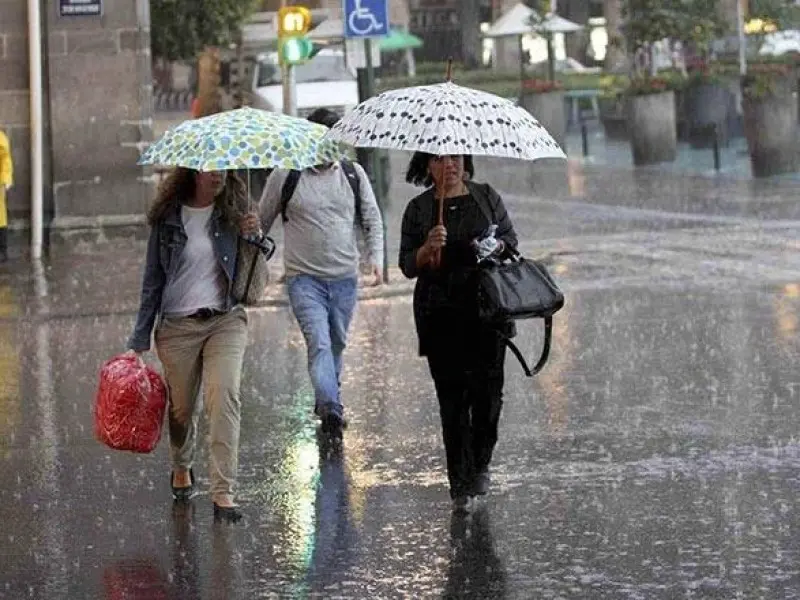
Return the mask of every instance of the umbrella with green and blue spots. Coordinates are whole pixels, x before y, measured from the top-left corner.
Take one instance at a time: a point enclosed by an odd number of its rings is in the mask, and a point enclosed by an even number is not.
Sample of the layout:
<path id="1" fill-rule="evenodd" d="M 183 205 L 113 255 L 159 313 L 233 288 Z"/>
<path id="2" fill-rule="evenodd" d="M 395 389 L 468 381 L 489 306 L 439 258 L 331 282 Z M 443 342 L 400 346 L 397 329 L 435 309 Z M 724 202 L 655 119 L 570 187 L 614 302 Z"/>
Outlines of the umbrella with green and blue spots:
<path id="1" fill-rule="evenodd" d="M 301 170 L 314 166 L 338 161 L 343 156 L 339 144 L 325 138 L 328 128 L 300 118 L 245 107 L 183 122 L 168 131 L 157 141 L 148 147 L 139 160 L 139 165 L 179 166 L 201 171 L 279 168 Z"/>

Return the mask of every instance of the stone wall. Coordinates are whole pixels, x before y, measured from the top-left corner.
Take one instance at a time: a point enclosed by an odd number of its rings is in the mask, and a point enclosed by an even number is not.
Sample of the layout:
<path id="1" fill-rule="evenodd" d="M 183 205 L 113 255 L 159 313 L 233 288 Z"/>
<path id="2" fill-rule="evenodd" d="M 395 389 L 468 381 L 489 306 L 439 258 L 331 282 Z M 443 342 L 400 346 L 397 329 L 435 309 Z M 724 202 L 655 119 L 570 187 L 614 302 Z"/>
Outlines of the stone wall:
<path id="1" fill-rule="evenodd" d="M 59 2 L 42 2 L 44 105 L 46 223 L 52 236 L 63 239 L 78 233 L 92 237 L 109 233 L 103 225 L 139 225 L 153 194 L 153 179 L 135 165 L 144 143 L 152 140 L 152 96 L 148 0 L 103 0 L 103 16 L 60 17 Z M 15 229 L 27 227 L 30 213 L 29 122 L 30 118 L 28 80 L 27 0 L 0 0 L 0 124 L 10 135 L 15 160 L 16 184 L 9 195 L 10 218 Z"/>
<path id="2" fill-rule="evenodd" d="M 153 195 L 153 182 L 136 163 L 144 145 L 152 139 L 152 88 L 148 0 L 103 0 L 103 17 L 59 17 L 57 2 L 47 2 L 47 27 L 49 43 L 49 58 L 47 72 L 50 88 L 50 126 L 52 145 L 53 234 L 69 237 L 76 232 L 86 234 L 109 221 L 119 225 L 139 223 Z"/>
<path id="3" fill-rule="evenodd" d="M 27 18 L 27 0 L 0 0 L 0 82 L 0 127 L 6 131 L 11 143 L 15 169 L 15 187 L 8 193 L 8 209 L 12 228 L 17 229 L 26 221 L 29 213 L 30 181 L 30 167 L 29 152 L 30 146 L 29 113 Z"/>

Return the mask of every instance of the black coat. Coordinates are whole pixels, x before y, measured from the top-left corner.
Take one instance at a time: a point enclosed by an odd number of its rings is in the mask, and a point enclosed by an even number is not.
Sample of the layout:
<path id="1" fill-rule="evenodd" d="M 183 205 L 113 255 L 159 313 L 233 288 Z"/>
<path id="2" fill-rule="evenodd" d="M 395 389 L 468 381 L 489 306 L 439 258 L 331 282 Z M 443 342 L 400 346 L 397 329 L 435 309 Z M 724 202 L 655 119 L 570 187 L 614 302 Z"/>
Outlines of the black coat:
<path id="1" fill-rule="evenodd" d="M 430 230 L 435 226 L 438 212 L 434 189 L 429 189 L 410 201 L 404 213 L 399 258 L 399 267 L 407 278 L 418 278 L 414 294 L 414 317 L 420 344 L 420 355 L 427 355 L 433 333 L 432 326 L 442 315 L 441 309 L 458 316 L 463 327 L 478 327 L 476 306 L 477 296 L 476 291 L 456 296 L 448 291 L 454 278 L 465 279 L 477 271 L 477 262 L 465 256 L 448 266 L 445 262 L 440 269 L 417 268 L 416 261 L 417 250 L 424 244 Z M 485 229 L 495 223 L 498 227 L 496 237 L 504 242 L 508 248 L 516 249 L 518 241 L 513 225 L 500 196 L 490 185 L 468 182 L 467 186 L 470 194 L 480 207 L 485 217 Z M 513 336 L 513 324 L 509 323 L 506 335 Z M 450 256 L 467 254 L 463 249 L 456 253 L 451 251 Z M 446 250 L 455 250 L 449 238 Z M 493 223 L 489 221 L 489 215 L 493 218 Z"/>

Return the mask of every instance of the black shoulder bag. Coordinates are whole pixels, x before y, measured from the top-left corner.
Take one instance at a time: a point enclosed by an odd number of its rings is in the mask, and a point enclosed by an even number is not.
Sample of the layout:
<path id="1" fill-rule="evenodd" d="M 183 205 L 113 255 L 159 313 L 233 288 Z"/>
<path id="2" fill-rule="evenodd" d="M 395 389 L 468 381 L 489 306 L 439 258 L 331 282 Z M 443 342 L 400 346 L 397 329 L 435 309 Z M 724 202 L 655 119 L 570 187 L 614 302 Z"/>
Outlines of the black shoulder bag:
<path id="1" fill-rule="evenodd" d="M 508 247 L 506 251 L 507 259 L 489 258 L 479 263 L 478 278 L 478 308 L 481 321 L 497 327 L 501 332 L 510 321 L 538 318 L 544 318 L 545 332 L 544 346 L 537 364 L 531 369 L 517 346 L 506 335 L 506 344 L 522 365 L 527 377 L 531 377 L 540 372 L 548 360 L 551 345 L 553 317 L 564 305 L 564 296 L 547 270 L 541 263 L 524 257 L 514 249 Z M 488 198 L 476 199 L 486 213 L 481 200 L 485 200 L 491 210 L 491 203 Z M 494 224 L 494 217 L 489 220 Z"/>

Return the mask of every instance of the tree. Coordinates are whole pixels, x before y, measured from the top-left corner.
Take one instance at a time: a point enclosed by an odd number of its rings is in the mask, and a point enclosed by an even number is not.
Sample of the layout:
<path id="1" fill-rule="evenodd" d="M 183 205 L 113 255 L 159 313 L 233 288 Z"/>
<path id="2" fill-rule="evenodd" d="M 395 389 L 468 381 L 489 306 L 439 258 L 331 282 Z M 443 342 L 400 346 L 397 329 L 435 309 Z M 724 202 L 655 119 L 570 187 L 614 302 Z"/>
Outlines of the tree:
<path id="1" fill-rule="evenodd" d="M 792 0 L 749 0 L 749 18 L 754 19 L 758 19 L 772 24 L 779 29 L 791 29 L 797 27 L 800 22 L 800 6 Z"/>
<path id="2" fill-rule="evenodd" d="M 626 70 L 627 64 L 625 45 L 625 41 L 621 31 L 622 13 L 622 0 L 604 0 L 604 14 L 606 21 L 606 27 L 608 38 L 605 61 L 605 69 L 610 72 L 620 72 Z"/>
<path id="3" fill-rule="evenodd" d="M 459 21 L 461 28 L 461 52 L 464 65 L 467 69 L 476 68 L 482 64 L 482 47 L 480 27 L 480 0 L 460 0 L 458 4 L 459 17 Z"/>
<path id="4" fill-rule="evenodd" d="M 223 46 L 230 43 L 239 27 L 255 8 L 256 4 L 255 0 L 151 0 L 151 45 L 153 57 L 171 61 L 195 59 L 199 53 L 207 47 Z"/>
<path id="5" fill-rule="evenodd" d="M 726 33 L 725 23 L 719 9 L 718 0 L 623 0 L 624 31 L 626 40 L 631 50 L 638 53 L 645 52 L 652 75 L 654 70 L 652 52 L 653 44 L 667 38 L 674 41 L 691 42 L 702 56 L 707 53 L 710 41 Z"/>

